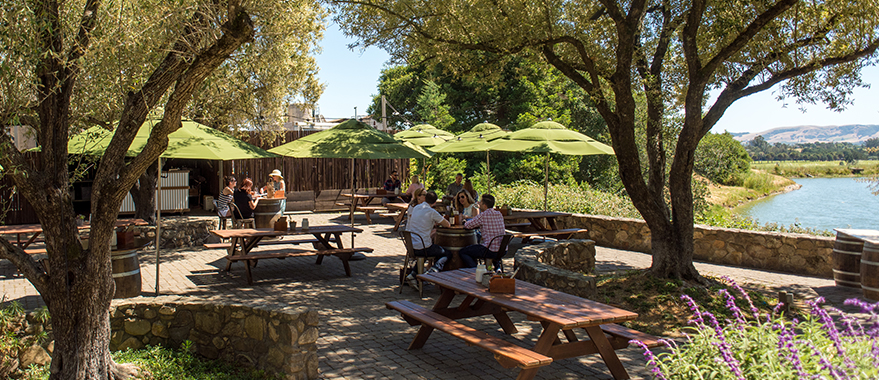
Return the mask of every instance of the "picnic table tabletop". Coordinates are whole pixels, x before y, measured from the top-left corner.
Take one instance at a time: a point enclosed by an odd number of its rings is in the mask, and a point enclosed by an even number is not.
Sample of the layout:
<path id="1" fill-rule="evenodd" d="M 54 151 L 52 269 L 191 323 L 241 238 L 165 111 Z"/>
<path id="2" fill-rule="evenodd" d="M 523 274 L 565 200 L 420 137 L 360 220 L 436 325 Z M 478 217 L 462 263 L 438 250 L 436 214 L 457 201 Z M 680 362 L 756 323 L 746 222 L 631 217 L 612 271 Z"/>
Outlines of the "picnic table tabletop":
<path id="1" fill-rule="evenodd" d="M 522 280 L 516 281 L 515 294 L 490 293 L 488 289 L 475 281 L 475 269 L 468 268 L 449 271 L 418 275 L 420 279 L 437 284 L 441 287 L 494 304 L 498 305 L 507 310 L 519 312 L 537 320 L 558 324 L 564 330 L 574 328 L 629 321 L 637 318 L 638 314 L 633 312 L 536 285 Z"/>
<path id="2" fill-rule="evenodd" d="M 210 230 L 210 232 L 224 239 L 231 238 L 243 238 L 260 236 L 263 237 L 269 237 L 291 235 L 299 235 L 337 233 L 345 233 L 352 232 L 359 233 L 364 230 L 346 225 L 334 224 L 332 225 L 327 225 L 311 226 L 307 229 L 298 227 L 294 230 L 277 231 L 269 228 L 249 229 Z"/>
<path id="3" fill-rule="evenodd" d="M 43 231 L 42 224 L 23 224 L 21 225 L 4 225 L 0 226 L 0 235 L 11 234 L 17 235 L 17 244 L 22 248 L 26 248 L 37 239 L 37 238 Z M 149 224 L 145 220 L 136 218 L 129 218 L 125 219 L 117 219 L 115 222 L 115 227 L 121 227 L 135 225 L 145 225 Z M 82 226 L 77 226 L 78 229 L 87 229 L 91 227 L 89 223 L 85 222 Z M 24 241 L 20 236 L 24 234 L 33 234 L 28 240 Z"/>
<path id="4" fill-rule="evenodd" d="M 563 212 L 541 211 L 526 211 L 514 211 L 509 214 L 511 215 L 504 215 L 504 220 L 515 219 L 522 219 L 545 218 L 552 218 L 568 216 L 572 214 Z"/>

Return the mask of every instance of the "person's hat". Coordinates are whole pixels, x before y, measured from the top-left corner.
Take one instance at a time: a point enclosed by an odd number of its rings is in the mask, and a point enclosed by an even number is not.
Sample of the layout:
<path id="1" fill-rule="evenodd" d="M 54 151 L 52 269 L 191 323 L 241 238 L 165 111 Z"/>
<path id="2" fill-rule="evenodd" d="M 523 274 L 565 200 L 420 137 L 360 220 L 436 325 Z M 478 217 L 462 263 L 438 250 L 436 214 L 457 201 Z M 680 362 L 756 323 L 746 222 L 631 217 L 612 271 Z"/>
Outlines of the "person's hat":
<path id="1" fill-rule="evenodd" d="M 277 176 L 281 178 L 283 178 L 282 174 L 281 174 L 280 170 L 276 169 L 270 173 L 270 176 Z"/>

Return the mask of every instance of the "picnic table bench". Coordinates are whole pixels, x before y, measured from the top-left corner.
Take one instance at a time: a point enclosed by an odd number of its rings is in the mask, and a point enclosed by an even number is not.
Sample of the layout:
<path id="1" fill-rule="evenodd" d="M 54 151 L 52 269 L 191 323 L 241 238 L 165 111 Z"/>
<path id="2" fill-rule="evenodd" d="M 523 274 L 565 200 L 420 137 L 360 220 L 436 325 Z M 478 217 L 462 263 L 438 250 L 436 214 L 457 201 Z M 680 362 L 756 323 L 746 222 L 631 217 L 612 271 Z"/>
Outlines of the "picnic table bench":
<path id="1" fill-rule="evenodd" d="M 354 253 L 363 252 L 373 252 L 372 248 L 363 247 L 355 248 L 344 248 L 340 234 L 350 232 L 361 232 L 363 230 L 343 225 L 325 225 L 323 226 L 312 226 L 308 229 L 298 228 L 294 230 L 276 231 L 272 229 L 251 229 L 211 230 L 210 232 L 224 239 L 231 239 L 227 246 L 223 243 L 214 243 L 216 248 L 227 247 L 225 271 L 230 271 L 233 263 L 239 261 L 245 261 L 246 276 L 248 284 L 253 284 L 251 269 L 260 259 L 284 259 L 288 257 L 311 256 L 317 256 L 316 265 L 320 265 L 326 255 L 336 256 L 341 260 L 347 276 L 351 277 L 351 270 L 348 262 Z M 268 253 L 259 252 L 251 254 L 252 250 L 257 247 L 264 238 L 291 235 L 309 235 L 313 235 L 315 239 L 299 240 L 289 240 L 269 241 L 270 245 L 283 244 L 290 244 L 294 245 L 317 240 L 315 244 L 318 248 L 312 250 L 297 248 Z"/>
<path id="2" fill-rule="evenodd" d="M 556 223 L 556 218 L 572 215 L 568 213 L 545 211 L 536 211 L 522 210 L 513 212 L 508 215 L 504 215 L 505 227 L 517 231 L 513 235 L 522 239 L 523 244 L 527 244 L 533 237 L 540 236 L 546 237 L 550 236 L 560 239 L 567 239 L 575 233 L 588 232 L 586 229 L 573 228 L 563 229 L 559 228 Z M 525 219 L 528 222 L 515 222 L 513 221 Z"/>
<path id="3" fill-rule="evenodd" d="M 522 238 L 523 243 L 527 243 L 531 238 L 539 236 L 548 237 L 546 236 L 551 236 L 561 240 L 564 239 L 569 239 L 573 234 L 578 233 L 584 233 L 589 231 L 587 229 L 573 228 L 568 229 L 550 230 L 544 230 L 529 232 L 517 232 L 512 235 L 515 237 Z"/>
<path id="4" fill-rule="evenodd" d="M 491 351 L 501 365 L 507 368 L 517 366 L 521 368 L 517 380 L 528 380 L 533 378 L 540 367 L 551 364 L 555 360 L 599 353 L 615 379 L 629 379 L 628 373 L 617 356 L 615 350 L 627 347 L 632 339 L 642 340 L 649 348 L 663 344 L 658 338 L 617 324 L 637 318 L 637 314 L 611 306 L 542 287 L 520 280 L 516 281 L 515 294 L 492 293 L 474 280 L 475 271 L 472 268 L 418 275 L 419 279 L 437 284 L 443 291 L 431 311 L 406 301 L 394 301 L 386 303 L 386 307 L 400 312 L 410 325 L 421 325 L 409 347 L 410 350 L 421 348 L 435 329 L 442 331 L 463 340 L 467 343 Z M 471 328 L 457 321 L 477 316 L 492 315 L 506 334 L 514 334 L 518 329 L 506 313 L 517 312 L 525 314 L 528 321 L 539 321 L 542 331 L 533 348 L 523 347 L 522 342 L 515 343 Z M 465 297 L 458 306 L 450 306 L 455 297 L 460 295 Z M 582 340 L 576 335 L 578 331 L 585 332 L 589 339 Z M 564 342 L 560 339 L 559 332 L 565 338 Z"/>

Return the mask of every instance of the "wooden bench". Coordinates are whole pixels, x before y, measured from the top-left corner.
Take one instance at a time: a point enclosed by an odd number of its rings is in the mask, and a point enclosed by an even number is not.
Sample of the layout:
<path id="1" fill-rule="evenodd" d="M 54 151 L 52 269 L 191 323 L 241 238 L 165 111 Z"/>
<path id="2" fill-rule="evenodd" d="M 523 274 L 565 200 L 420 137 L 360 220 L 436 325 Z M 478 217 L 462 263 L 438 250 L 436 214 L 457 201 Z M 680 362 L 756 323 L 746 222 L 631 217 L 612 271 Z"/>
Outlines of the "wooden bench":
<path id="1" fill-rule="evenodd" d="M 511 368 L 517 366 L 523 369 L 536 368 L 550 364 L 553 359 L 515 344 L 459 323 L 449 318 L 408 301 L 401 300 L 386 303 L 387 308 L 401 312 L 405 320 L 411 325 L 422 325 L 421 329 L 409 347 L 409 349 L 420 348 L 434 328 L 463 340 L 469 345 L 480 347 L 493 353 L 495 358 L 504 368 Z"/>
<path id="2" fill-rule="evenodd" d="M 259 246 L 271 245 L 290 244 L 296 245 L 300 244 L 317 243 L 321 242 L 317 239 L 309 239 L 287 240 L 266 240 L 264 239 L 259 242 Z M 231 243 L 205 243 L 202 247 L 209 249 L 228 249 L 231 247 Z M 335 241 L 331 237 L 330 241 Z"/>
<path id="3" fill-rule="evenodd" d="M 26 253 L 30 255 L 47 253 L 47 252 L 46 248 L 27 248 L 23 250 Z"/>
<path id="4" fill-rule="evenodd" d="M 652 348 L 665 345 L 659 338 L 654 336 L 616 324 L 604 324 L 600 326 L 603 332 L 609 335 L 609 339 L 614 346 L 621 345 L 622 348 L 627 347 L 630 340 L 638 340 L 645 344 L 648 348 Z M 615 339 L 618 342 L 614 342 Z"/>
<path id="5" fill-rule="evenodd" d="M 523 231 L 532 225 L 531 224 L 530 222 L 523 222 L 521 223 L 505 223 L 505 229 L 507 229 L 517 231 Z"/>
<path id="6" fill-rule="evenodd" d="M 230 271 L 232 262 L 241 261 L 245 261 L 249 263 L 245 265 L 246 271 L 246 275 L 248 284 L 252 284 L 252 280 L 251 267 L 255 265 L 260 259 L 284 259 L 290 257 L 317 256 L 316 265 L 321 265 L 324 256 L 333 255 L 339 258 L 342 262 L 347 277 L 351 277 L 351 271 L 349 261 L 352 255 L 359 252 L 364 253 L 368 253 L 373 252 L 373 248 L 361 247 L 351 248 L 320 250 L 313 250 L 291 249 L 275 252 L 268 252 L 243 255 L 228 255 L 224 258 L 228 260 L 225 271 Z"/>
<path id="7" fill-rule="evenodd" d="M 519 232 L 512 235 L 515 237 L 522 238 L 523 245 L 529 242 L 531 238 L 539 236 L 546 237 L 550 236 L 555 237 L 560 240 L 566 239 L 570 238 L 572 234 L 579 233 L 584 233 L 589 231 L 587 229 L 573 228 L 568 229 L 550 230 L 545 230 L 529 232 Z"/>

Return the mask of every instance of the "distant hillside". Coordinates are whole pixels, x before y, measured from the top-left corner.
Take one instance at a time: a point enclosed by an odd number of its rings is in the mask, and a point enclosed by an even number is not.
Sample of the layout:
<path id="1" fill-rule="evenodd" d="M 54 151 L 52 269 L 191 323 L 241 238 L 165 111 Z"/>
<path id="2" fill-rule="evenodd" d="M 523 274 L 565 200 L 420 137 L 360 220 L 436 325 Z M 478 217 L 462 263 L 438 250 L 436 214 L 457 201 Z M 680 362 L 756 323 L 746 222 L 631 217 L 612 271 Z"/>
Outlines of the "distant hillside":
<path id="1" fill-rule="evenodd" d="M 873 125 L 855 124 L 853 125 L 831 126 L 803 126 L 783 127 L 771 129 L 760 133 L 750 133 L 734 136 L 736 140 L 743 142 L 752 141 L 757 135 L 762 135 L 765 140 L 769 143 L 787 143 L 791 144 L 800 143 L 825 142 L 839 142 L 862 143 L 870 138 L 879 137 L 879 125 Z"/>

